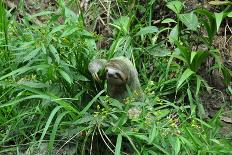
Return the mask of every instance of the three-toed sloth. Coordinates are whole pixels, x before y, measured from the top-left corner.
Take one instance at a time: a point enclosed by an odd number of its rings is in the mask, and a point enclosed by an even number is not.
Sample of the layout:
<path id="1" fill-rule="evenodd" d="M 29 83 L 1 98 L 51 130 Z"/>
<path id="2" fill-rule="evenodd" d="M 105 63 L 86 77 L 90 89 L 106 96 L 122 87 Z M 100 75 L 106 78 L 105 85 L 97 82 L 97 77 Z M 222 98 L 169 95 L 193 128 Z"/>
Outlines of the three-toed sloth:
<path id="1" fill-rule="evenodd" d="M 99 81 L 98 73 L 101 69 L 105 69 L 106 73 L 107 87 L 107 93 L 109 96 L 122 102 L 125 99 L 130 95 L 128 94 L 132 94 L 134 95 L 136 100 L 138 101 L 142 100 L 143 96 L 140 83 L 138 77 L 138 73 L 136 69 L 132 63 L 128 58 L 120 56 L 109 60 L 108 62 L 104 59 L 95 59 L 90 62 L 88 68 L 90 72 L 95 80 Z M 129 91 L 132 93 L 127 92 L 129 87 Z"/>

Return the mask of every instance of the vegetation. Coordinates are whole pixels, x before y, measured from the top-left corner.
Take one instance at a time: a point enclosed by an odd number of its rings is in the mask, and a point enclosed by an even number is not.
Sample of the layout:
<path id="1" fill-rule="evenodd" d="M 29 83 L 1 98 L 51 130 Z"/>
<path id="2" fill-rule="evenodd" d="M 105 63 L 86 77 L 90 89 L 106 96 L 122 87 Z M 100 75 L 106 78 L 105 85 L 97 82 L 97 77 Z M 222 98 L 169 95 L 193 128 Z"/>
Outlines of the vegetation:
<path id="1" fill-rule="evenodd" d="M 232 154 L 232 133 L 225 135 L 220 132 L 223 107 L 211 118 L 208 117 L 200 96 L 210 93 L 216 89 L 206 78 L 214 71 L 218 71 L 222 76 L 224 97 L 232 95 L 232 89 L 230 85 L 232 74 L 231 69 L 222 62 L 220 51 L 214 44 L 215 36 L 221 31 L 221 27 L 225 27 L 225 21 L 232 18 L 232 11 L 230 3 L 224 3 L 210 2 L 217 5 L 217 12 L 203 7 L 203 3 L 193 9 L 187 10 L 184 2 L 167 0 L 127 1 L 100 1 L 82 2 L 58 0 L 52 9 L 42 9 L 30 16 L 25 9 L 24 1 L 20 0 L 17 8 L 11 8 L 1 1 L 0 6 L 0 141 L 0 154 L 8 153 L 19 154 L 104 154 L 142 154 L 146 155 L 171 154 Z M 144 102 L 135 102 L 133 98 L 127 98 L 124 104 L 107 96 L 104 81 L 100 83 L 94 81 L 88 71 L 88 65 L 91 59 L 99 57 L 108 59 L 122 55 L 131 59 L 137 68 L 146 98 Z M 214 59 L 211 67 L 204 67 L 208 59 Z"/>

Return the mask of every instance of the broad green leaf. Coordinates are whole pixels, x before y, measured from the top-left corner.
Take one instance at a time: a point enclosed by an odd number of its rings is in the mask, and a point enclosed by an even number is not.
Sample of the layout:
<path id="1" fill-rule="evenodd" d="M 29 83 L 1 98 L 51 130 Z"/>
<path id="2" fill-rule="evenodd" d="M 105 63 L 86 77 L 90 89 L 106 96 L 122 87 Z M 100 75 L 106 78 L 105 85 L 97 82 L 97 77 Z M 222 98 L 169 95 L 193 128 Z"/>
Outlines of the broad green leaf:
<path id="1" fill-rule="evenodd" d="M 223 19 L 224 13 L 222 12 L 218 13 L 214 13 L 216 19 L 217 31 L 218 33 L 219 29 L 219 28 Z"/>
<path id="2" fill-rule="evenodd" d="M 55 47 L 51 44 L 50 43 L 49 48 L 55 59 L 58 64 L 60 63 L 60 58 L 58 53 Z"/>
<path id="3" fill-rule="evenodd" d="M 182 2 L 178 1 L 172 1 L 167 3 L 167 7 L 177 14 L 179 14 L 181 11 L 183 7 L 184 6 Z"/>
<path id="4" fill-rule="evenodd" d="M 28 61 L 36 57 L 40 51 L 41 49 L 42 48 L 38 48 L 36 49 L 35 49 L 29 53 L 25 56 L 24 56 L 22 60 L 25 62 L 26 61 Z"/>
<path id="5" fill-rule="evenodd" d="M 23 85 L 33 88 L 45 88 L 49 86 L 50 85 L 46 84 L 36 81 L 25 81 L 21 80 L 17 82 L 17 84 L 22 85 Z"/>
<path id="6" fill-rule="evenodd" d="M 60 25 L 58 26 L 53 28 L 51 32 L 48 34 L 52 34 L 58 32 L 62 30 L 67 26 L 65 25 Z"/>
<path id="7" fill-rule="evenodd" d="M 120 133 L 117 137 L 116 148 L 115 146 L 115 151 L 114 155 L 121 155 L 121 152 L 120 152 L 122 144 L 122 136 Z"/>
<path id="8" fill-rule="evenodd" d="M 167 18 L 165 19 L 160 23 L 177 23 L 174 19 L 170 18 Z"/>
<path id="9" fill-rule="evenodd" d="M 206 88 L 206 89 L 211 95 L 211 89 L 213 88 L 209 86 L 206 80 L 205 80 L 201 77 L 200 76 L 198 77 L 202 79 L 201 80 Z"/>
<path id="10" fill-rule="evenodd" d="M 158 32 L 158 28 L 155 26 L 149 26 L 145 27 L 141 28 L 141 29 L 136 35 L 136 36 L 140 35 L 144 35 L 152 33 L 154 33 Z"/>
<path id="11" fill-rule="evenodd" d="M 228 86 L 228 90 L 230 95 L 232 95 L 232 87 L 230 86 Z"/>
<path id="12" fill-rule="evenodd" d="M 169 37 L 169 41 L 172 43 L 176 42 L 177 40 L 178 42 L 179 33 L 177 24 L 171 31 Z"/>
<path id="13" fill-rule="evenodd" d="M 154 47 L 149 47 L 145 50 L 148 52 L 149 52 L 149 54 L 154 56 L 155 57 L 162 57 L 169 56 L 171 53 L 172 52 L 168 49 L 164 47 L 156 46 Z"/>
<path id="14" fill-rule="evenodd" d="M 152 143 L 157 135 L 158 135 L 158 132 L 157 127 L 155 122 L 154 121 L 152 129 L 150 131 L 152 132 L 149 133 L 148 142 L 149 144 L 153 144 Z"/>
<path id="15" fill-rule="evenodd" d="M 190 66 L 191 54 L 191 52 L 189 48 L 185 46 L 183 46 L 176 42 L 177 43 L 177 47 L 178 47 L 175 51 L 175 53 L 179 54 L 177 53 L 179 50 L 180 54 L 178 55 L 182 56 L 182 58 L 181 57 L 179 58 L 176 56 L 174 57 L 177 57 L 179 59 L 185 62 L 185 64 L 186 62 L 188 66 Z M 183 60 L 182 59 L 183 58 Z"/>
<path id="16" fill-rule="evenodd" d="M 203 125 L 210 129 L 211 129 L 213 128 L 214 127 L 204 121 L 200 119 L 196 118 L 195 119 L 201 123 Z"/>
<path id="17" fill-rule="evenodd" d="M 76 72 L 75 77 L 73 77 L 75 80 L 80 81 L 89 81 L 89 79 L 88 79 L 83 75 L 79 73 L 77 73 Z"/>
<path id="18" fill-rule="evenodd" d="M 18 47 L 13 49 L 13 51 L 22 50 L 28 49 L 32 47 L 33 45 L 34 47 L 35 41 L 29 41 L 31 42 L 26 42 L 20 43 L 22 44 Z"/>
<path id="19" fill-rule="evenodd" d="M 110 103 L 110 104 L 112 107 L 116 107 L 121 110 L 123 109 L 123 106 L 124 104 L 115 99 L 112 98 L 111 100 L 112 100 Z"/>
<path id="20" fill-rule="evenodd" d="M 47 68 L 48 68 L 48 65 L 35 65 L 37 66 L 25 67 L 27 66 L 23 67 L 22 67 L 11 72 L 7 74 L 2 76 L 1 78 L 0 76 L 0 80 L 2 80 L 10 76 L 23 74 L 24 73 L 31 70 L 36 69 L 44 68 L 42 69 Z"/>
<path id="21" fill-rule="evenodd" d="M 185 81 L 193 74 L 194 74 L 194 72 L 188 68 L 187 68 L 182 75 L 179 81 L 178 80 L 177 89 L 181 88 L 180 87 L 183 83 Z"/>
<path id="22" fill-rule="evenodd" d="M 205 109 L 202 103 L 198 100 L 197 103 L 198 115 L 201 119 L 205 119 L 206 118 L 206 114 Z"/>
<path id="23" fill-rule="evenodd" d="M 168 152 L 166 151 L 169 151 L 165 148 L 161 148 L 163 147 L 162 144 L 158 145 L 157 144 L 153 144 L 158 150 L 158 152 L 162 151 L 161 152 L 166 155 L 172 155 Z M 161 154 L 160 152 L 159 154 Z"/>
<path id="24" fill-rule="evenodd" d="M 30 16 L 32 18 L 34 18 L 40 16 L 44 16 L 49 15 L 54 13 L 51 11 L 43 11 L 38 13 L 37 13 Z"/>
<path id="25" fill-rule="evenodd" d="M 78 18 L 77 14 L 67 7 L 64 7 L 65 11 L 65 17 L 69 18 L 73 21 L 77 21 L 78 19 Z"/>
<path id="26" fill-rule="evenodd" d="M 195 133 L 196 132 L 192 131 L 191 127 L 187 127 L 185 128 L 187 132 L 187 134 L 189 134 L 188 140 L 189 139 L 190 140 L 191 139 L 193 144 L 196 146 L 202 146 L 203 145 L 202 141 L 200 141 L 199 137 L 195 135 Z"/>
<path id="27" fill-rule="evenodd" d="M 193 51 L 195 52 L 191 52 L 191 56 L 190 63 L 191 64 L 194 58 L 197 53 L 198 52 Z"/>
<path id="28" fill-rule="evenodd" d="M 195 95 L 198 96 L 200 90 L 201 82 L 202 82 L 200 77 L 198 75 L 196 76 L 197 78 L 197 84 L 196 91 Z"/>
<path id="29" fill-rule="evenodd" d="M 72 27 L 64 31 L 62 35 L 61 34 L 60 38 L 66 37 L 72 34 L 77 31 L 78 31 L 78 28 L 76 27 L 72 28 Z"/>
<path id="30" fill-rule="evenodd" d="M 177 137 L 181 140 L 182 144 L 182 145 L 186 145 L 189 149 L 195 150 L 195 146 L 192 144 L 191 139 L 188 139 L 182 136 Z"/>
<path id="31" fill-rule="evenodd" d="M 231 17 L 232 17 L 232 12 L 231 12 L 226 16 Z"/>
<path id="32" fill-rule="evenodd" d="M 223 79 L 224 77 L 223 81 L 226 85 L 230 85 L 230 83 L 232 80 L 232 70 L 231 69 L 226 67 L 226 66 L 223 65 L 221 70 L 223 75 Z"/>
<path id="33" fill-rule="evenodd" d="M 198 9 L 194 11 L 196 13 L 207 17 L 208 18 L 207 21 L 205 17 L 203 18 L 199 18 L 200 22 L 204 25 L 206 32 L 207 30 L 208 36 L 207 41 L 209 45 L 211 45 L 213 41 L 214 37 L 214 36 L 216 33 L 217 29 L 216 20 L 214 14 L 209 11 L 205 9 Z"/>
<path id="34" fill-rule="evenodd" d="M 199 25 L 197 16 L 192 12 L 189 13 L 181 14 L 179 16 L 180 21 L 190 30 L 196 31 L 198 27 L 198 25 Z"/>
<path id="35" fill-rule="evenodd" d="M 190 104 L 190 108 L 191 107 L 193 107 L 194 103 L 193 104 L 193 99 L 192 94 L 189 88 L 187 89 L 188 99 Z M 191 108 L 191 109 L 192 109 L 193 108 Z"/>
<path id="36" fill-rule="evenodd" d="M 127 133 L 127 135 L 132 136 L 141 140 L 143 140 L 147 142 L 148 142 L 148 137 L 145 135 L 139 133 L 131 132 L 130 131 L 125 133 Z"/>
<path id="37" fill-rule="evenodd" d="M 191 61 L 192 61 L 190 65 L 191 70 L 195 71 L 196 73 L 197 71 L 200 67 L 201 65 L 204 61 L 209 55 L 209 53 L 204 51 L 198 51 L 194 52 L 191 52 Z"/>
<path id="38" fill-rule="evenodd" d="M 196 103 L 195 105 L 193 99 L 191 91 L 188 87 L 187 92 L 190 105 L 191 115 L 192 116 L 196 116 Z"/>
<path id="39" fill-rule="evenodd" d="M 74 83 L 73 82 L 73 79 L 64 71 L 60 69 L 58 70 L 61 76 L 70 84 Z"/>
<path id="40" fill-rule="evenodd" d="M 178 137 L 173 136 L 169 136 L 169 141 L 174 151 L 174 154 L 177 155 L 179 154 L 180 150 L 180 141 Z"/>
<path id="41" fill-rule="evenodd" d="M 129 29 L 130 19 L 128 16 L 122 16 L 118 19 L 114 20 L 113 24 L 110 24 L 113 26 L 117 28 L 121 31 L 126 32 L 124 33 L 129 33 Z"/>

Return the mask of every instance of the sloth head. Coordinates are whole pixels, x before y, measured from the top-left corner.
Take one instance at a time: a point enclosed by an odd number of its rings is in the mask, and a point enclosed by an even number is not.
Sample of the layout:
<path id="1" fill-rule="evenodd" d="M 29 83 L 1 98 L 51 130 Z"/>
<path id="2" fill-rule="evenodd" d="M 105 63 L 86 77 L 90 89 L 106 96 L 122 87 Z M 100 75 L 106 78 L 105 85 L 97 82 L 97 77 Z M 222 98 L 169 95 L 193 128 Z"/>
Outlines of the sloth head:
<path id="1" fill-rule="evenodd" d="M 108 64 L 107 63 L 105 70 L 106 68 L 106 78 L 109 83 L 113 85 L 122 85 L 126 84 L 129 78 L 130 72 L 130 71 L 127 64 L 124 64 L 126 63 L 122 61 L 115 59 L 117 60 L 110 60 Z"/>

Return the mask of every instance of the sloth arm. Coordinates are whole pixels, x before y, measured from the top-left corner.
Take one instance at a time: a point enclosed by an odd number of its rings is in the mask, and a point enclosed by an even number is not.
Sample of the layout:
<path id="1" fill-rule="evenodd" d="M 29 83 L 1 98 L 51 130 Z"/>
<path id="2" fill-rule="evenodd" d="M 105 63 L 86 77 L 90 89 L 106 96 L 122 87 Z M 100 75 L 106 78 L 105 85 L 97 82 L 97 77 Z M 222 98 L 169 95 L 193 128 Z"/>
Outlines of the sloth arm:
<path id="1" fill-rule="evenodd" d="M 88 69 L 94 79 L 95 80 L 97 81 L 101 81 L 98 75 L 98 73 L 102 70 L 104 70 L 107 63 L 107 60 L 103 59 L 94 59 L 92 60 L 91 60 L 88 66 Z"/>

